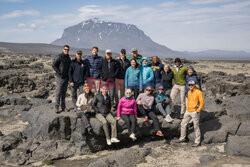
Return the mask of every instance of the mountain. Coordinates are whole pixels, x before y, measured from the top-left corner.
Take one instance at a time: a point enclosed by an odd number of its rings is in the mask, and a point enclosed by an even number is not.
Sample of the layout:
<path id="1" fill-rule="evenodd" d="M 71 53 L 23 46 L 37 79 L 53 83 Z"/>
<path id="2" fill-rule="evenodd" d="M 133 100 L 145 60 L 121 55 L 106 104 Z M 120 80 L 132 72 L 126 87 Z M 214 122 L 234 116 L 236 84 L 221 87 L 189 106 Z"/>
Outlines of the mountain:
<path id="1" fill-rule="evenodd" d="M 163 45 L 158 44 L 155 42 L 141 30 L 134 25 L 130 24 L 117 23 L 104 21 L 94 18 L 95 19 L 90 19 L 82 22 L 76 25 L 66 28 L 63 33 L 61 38 L 54 41 L 50 44 L 58 45 L 62 45 L 67 44 L 74 47 L 81 48 L 90 48 L 94 46 L 98 46 L 99 48 L 104 50 L 109 48 L 113 51 L 119 53 L 122 48 L 126 49 L 129 54 L 131 49 L 135 47 L 138 48 L 139 53 L 146 56 L 151 56 L 156 55 L 162 57 L 173 57 L 176 55 L 181 55 L 181 52 L 176 52 L 170 49 Z"/>

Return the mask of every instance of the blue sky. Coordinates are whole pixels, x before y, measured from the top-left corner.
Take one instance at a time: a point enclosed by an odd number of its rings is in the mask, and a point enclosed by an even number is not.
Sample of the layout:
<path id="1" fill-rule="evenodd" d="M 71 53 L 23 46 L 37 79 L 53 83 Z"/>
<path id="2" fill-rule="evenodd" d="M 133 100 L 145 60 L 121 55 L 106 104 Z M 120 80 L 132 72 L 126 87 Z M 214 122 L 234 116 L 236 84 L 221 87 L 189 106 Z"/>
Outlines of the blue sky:
<path id="1" fill-rule="evenodd" d="M 161 0 L 126 0 L 122 1 L 114 0 L 76 0 L 72 1 L 66 0 L 57 1 L 41 0 L 0 0 L 0 41 L 15 42 L 26 42 L 49 43 L 56 39 L 61 37 L 64 28 L 71 26 L 88 19 L 96 17 L 105 21 L 121 22 L 123 23 L 134 24 L 141 29 L 156 42 L 165 45 L 170 48 L 175 50 L 190 51 L 197 51 L 209 49 L 242 50 L 250 52 L 250 0 L 169 0 L 165 1 Z"/>

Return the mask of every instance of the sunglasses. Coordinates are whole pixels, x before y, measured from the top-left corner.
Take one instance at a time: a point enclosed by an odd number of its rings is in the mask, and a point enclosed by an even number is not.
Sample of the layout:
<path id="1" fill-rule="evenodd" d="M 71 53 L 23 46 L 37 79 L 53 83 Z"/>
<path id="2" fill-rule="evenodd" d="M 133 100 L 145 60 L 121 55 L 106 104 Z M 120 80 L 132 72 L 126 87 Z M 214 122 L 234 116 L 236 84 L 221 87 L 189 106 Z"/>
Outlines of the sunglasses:
<path id="1" fill-rule="evenodd" d="M 157 89 L 160 90 L 165 90 L 163 89 Z"/>
<path id="2" fill-rule="evenodd" d="M 153 90 L 149 89 L 147 89 L 145 90 L 151 92 Z"/>
<path id="3" fill-rule="evenodd" d="M 188 86 L 195 86 L 193 84 L 189 84 Z"/>
<path id="4" fill-rule="evenodd" d="M 68 51 L 70 49 L 65 49 L 63 50 Z"/>
<path id="5" fill-rule="evenodd" d="M 126 94 L 131 94 L 131 92 L 127 92 Z"/>

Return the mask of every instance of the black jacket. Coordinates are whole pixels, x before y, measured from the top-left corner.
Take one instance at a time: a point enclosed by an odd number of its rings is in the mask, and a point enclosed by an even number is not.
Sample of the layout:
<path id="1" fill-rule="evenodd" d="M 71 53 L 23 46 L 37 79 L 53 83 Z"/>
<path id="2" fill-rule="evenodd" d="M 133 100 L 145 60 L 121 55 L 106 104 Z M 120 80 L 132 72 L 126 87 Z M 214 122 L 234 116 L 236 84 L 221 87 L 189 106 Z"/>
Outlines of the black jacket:
<path id="1" fill-rule="evenodd" d="M 102 80 L 105 81 L 107 81 L 109 79 L 115 79 L 117 77 L 119 70 L 119 65 L 117 61 L 113 59 L 111 59 L 110 64 L 110 69 L 108 64 L 109 64 L 107 59 L 106 58 L 104 59 L 100 62 L 98 67 L 98 71 L 100 75 Z"/>
<path id="2" fill-rule="evenodd" d="M 127 68 L 130 67 L 130 62 L 126 57 L 124 61 L 122 59 L 118 59 L 117 62 L 119 63 L 120 69 L 119 67 L 119 72 L 117 78 L 122 79 L 124 79 Z"/>
<path id="3" fill-rule="evenodd" d="M 73 60 L 70 65 L 68 76 L 69 76 L 69 82 L 73 82 L 77 84 L 84 84 L 86 78 L 89 77 L 89 69 L 85 62 L 83 60 L 77 61 L 78 60 Z"/>
<path id="4" fill-rule="evenodd" d="M 106 114 L 110 113 L 111 109 L 111 101 L 110 96 L 107 95 L 106 98 L 106 100 L 104 100 L 104 96 L 100 93 L 98 94 L 94 97 L 94 98 L 92 102 L 92 106 L 96 113 L 99 113 L 103 115 L 108 115 Z"/>
<path id="5" fill-rule="evenodd" d="M 68 73 L 71 61 L 70 57 L 68 56 L 70 55 L 60 54 L 55 58 L 55 59 L 52 65 L 53 68 L 56 72 L 56 76 L 61 78 L 66 79 L 68 78 Z"/>
<path id="6" fill-rule="evenodd" d="M 166 74 L 165 71 L 162 71 L 162 78 L 161 82 L 165 90 L 171 89 L 173 87 L 172 82 L 172 81 L 174 77 L 172 70 L 170 69 Z"/>

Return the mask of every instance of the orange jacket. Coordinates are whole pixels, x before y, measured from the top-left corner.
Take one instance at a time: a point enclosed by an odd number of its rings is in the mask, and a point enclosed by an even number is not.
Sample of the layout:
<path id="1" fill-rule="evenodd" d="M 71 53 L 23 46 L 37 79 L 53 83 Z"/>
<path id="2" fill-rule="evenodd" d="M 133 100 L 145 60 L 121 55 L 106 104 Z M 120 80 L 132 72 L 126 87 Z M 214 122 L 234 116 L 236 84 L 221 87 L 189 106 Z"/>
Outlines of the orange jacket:
<path id="1" fill-rule="evenodd" d="M 203 93 L 199 90 L 200 89 L 195 88 L 191 91 L 190 89 L 188 92 L 187 106 L 186 107 L 188 112 L 193 112 L 195 111 L 200 112 L 204 105 Z"/>

